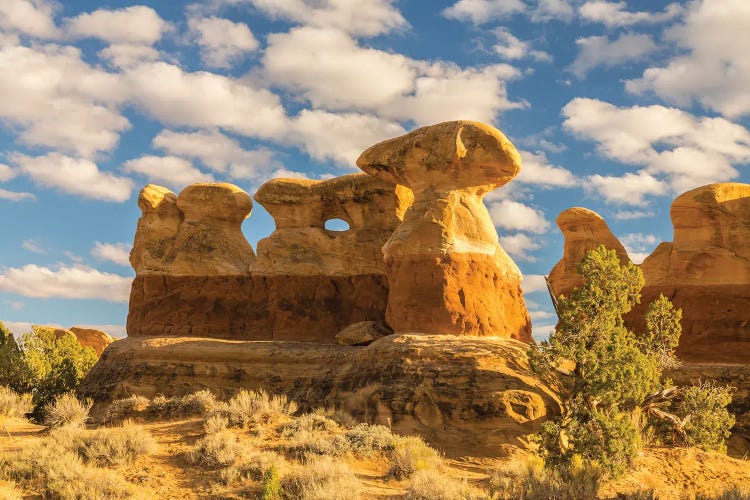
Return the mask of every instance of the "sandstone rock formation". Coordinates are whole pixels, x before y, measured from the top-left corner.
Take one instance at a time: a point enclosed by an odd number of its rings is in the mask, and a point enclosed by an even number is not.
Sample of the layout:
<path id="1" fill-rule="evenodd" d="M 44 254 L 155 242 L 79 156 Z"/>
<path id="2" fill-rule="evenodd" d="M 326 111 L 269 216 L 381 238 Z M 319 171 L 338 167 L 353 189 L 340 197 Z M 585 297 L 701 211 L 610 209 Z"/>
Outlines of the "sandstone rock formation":
<path id="1" fill-rule="evenodd" d="M 549 281 L 556 296 L 567 295 L 575 288 L 584 282 L 576 270 L 587 253 L 601 245 L 611 250 L 615 250 L 622 265 L 631 262 L 624 247 L 611 231 L 602 217 L 594 211 L 580 207 L 575 207 L 562 211 L 555 221 L 565 237 L 563 257 L 552 269 L 549 274 Z"/>
<path id="2" fill-rule="evenodd" d="M 84 347 L 91 347 L 99 357 L 104 350 L 116 339 L 101 331 L 94 329 L 75 327 L 68 329 L 53 327 L 42 326 L 41 328 L 50 332 L 58 339 L 68 335 L 76 339 L 79 344 Z"/>
<path id="3" fill-rule="evenodd" d="M 351 174 L 327 180 L 290 179 L 274 179 L 265 183 L 255 194 L 255 198 L 274 218 L 276 229 L 270 236 L 258 242 L 258 257 L 251 267 L 252 274 L 265 274 L 342 276 L 384 274 L 381 248 L 401 221 L 413 197 L 408 189 L 385 182 L 364 174 Z M 348 223 L 349 229 L 345 231 L 330 231 L 325 228 L 325 222 L 332 219 L 341 219 Z"/>
<path id="4" fill-rule="evenodd" d="M 486 193 L 509 182 L 520 171 L 520 156 L 511 143 L 496 129 L 476 122 L 456 121 L 421 128 L 403 136 L 380 143 L 363 152 L 356 163 L 362 170 L 384 181 L 407 186 L 414 191 L 414 202 L 383 248 L 389 286 L 387 321 L 396 333 L 426 333 L 509 337 L 530 341 L 530 322 L 520 287 L 521 275 L 517 267 L 499 245 L 497 233 L 482 200 Z"/>
<path id="5" fill-rule="evenodd" d="M 560 404 L 553 392 L 537 380 L 528 369 L 525 344 L 509 339 L 419 335 L 391 335 L 364 347 L 306 344 L 295 342 L 245 342 L 192 338 L 129 338 L 114 343 L 78 389 L 81 396 L 94 398 L 100 410 L 105 402 L 135 394 L 152 397 L 158 394 L 180 395 L 206 388 L 225 400 L 242 388 L 264 389 L 271 393 L 284 393 L 296 401 L 303 410 L 319 407 L 339 407 L 349 412 L 359 420 L 391 426 L 398 433 L 420 434 L 444 451 L 472 449 L 477 454 L 496 454 L 501 444 L 520 444 L 526 435 L 536 431 L 548 416 L 559 414 Z"/>
<path id="6" fill-rule="evenodd" d="M 366 321 L 352 324 L 336 334 L 335 339 L 339 345 L 348 346 L 366 346 L 377 340 L 393 333 L 392 329 L 383 321 Z"/>
<path id="7" fill-rule="evenodd" d="M 642 319 L 648 304 L 662 293 L 683 311 L 683 333 L 677 353 L 684 359 L 695 361 L 750 361 L 750 184 L 720 183 L 701 187 L 678 196 L 671 206 L 671 217 L 674 228 L 674 241 L 661 243 L 641 264 L 646 284 L 643 290 L 641 304 L 625 319 L 636 332 L 643 328 Z M 600 218 L 589 211 L 582 212 L 574 210 L 561 213 L 564 224 L 559 224 L 565 236 L 565 253 L 550 275 L 550 282 L 555 294 L 567 293 L 580 279 L 574 271 L 584 255 L 579 249 L 593 248 L 601 244 L 617 250 L 621 260 L 625 259 L 624 251 Z"/>

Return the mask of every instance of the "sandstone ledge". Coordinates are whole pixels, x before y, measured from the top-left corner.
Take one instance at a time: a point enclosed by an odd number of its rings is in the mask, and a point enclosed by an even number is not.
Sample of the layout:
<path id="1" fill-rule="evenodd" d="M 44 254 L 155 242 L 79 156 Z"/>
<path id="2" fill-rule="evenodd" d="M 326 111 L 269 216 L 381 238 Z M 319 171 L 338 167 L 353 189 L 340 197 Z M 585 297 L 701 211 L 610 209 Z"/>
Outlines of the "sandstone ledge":
<path id="1" fill-rule="evenodd" d="M 527 346 L 519 341 L 494 337 L 481 338 L 428 335 L 390 335 L 365 347 L 322 345 L 288 341 L 239 341 L 177 337 L 127 338 L 110 346 L 79 388 L 79 395 L 95 399 L 99 412 L 107 402 L 133 394 L 152 397 L 158 394 L 179 395 L 206 388 L 226 399 L 242 388 L 263 388 L 270 392 L 287 394 L 304 409 L 326 406 L 343 408 L 361 421 L 391 425 L 395 433 L 418 433 L 444 451 L 472 448 L 478 454 L 496 454 L 502 444 L 522 444 L 525 435 L 536 431 L 547 416 L 560 413 L 559 401 L 553 393 L 529 372 L 525 354 Z"/>

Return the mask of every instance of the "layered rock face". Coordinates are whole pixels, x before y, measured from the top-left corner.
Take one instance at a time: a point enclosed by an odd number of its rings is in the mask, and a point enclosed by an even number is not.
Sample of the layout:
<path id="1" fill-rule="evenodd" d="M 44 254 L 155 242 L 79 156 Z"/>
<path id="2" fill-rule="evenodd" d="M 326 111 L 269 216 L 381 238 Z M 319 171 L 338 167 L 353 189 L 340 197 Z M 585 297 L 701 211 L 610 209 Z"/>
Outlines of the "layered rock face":
<path id="1" fill-rule="evenodd" d="M 259 242 L 257 258 L 241 232 L 240 225 L 251 211 L 252 203 L 248 195 L 235 186 L 227 184 L 196 184 L 185 189 L 178 196 L 159 186 L 148 186 L 140 193 L 139 202 L 142 211 L 131 259 L 137 274 L 132 287 L 127 332 L 132 336 L 183 335 L 251 340 L 295 340 L 335 343 L 334 335 L 353 322 L 384 320 L 387 296 L 387 283 L 379 250 L 400 220 L 412 197 L 408 189 L 383 182 L 363 174 L 354 174 L 326 181 L 279 179 L 270 181 L 259 189 L 256 198 L 274 216 L 277 227 L 272 235 Z M 350 229 L 342 232 L 328 231 L 323 224 L 332 217 L 349 221 Z"/>
<path id="2" fill-rule="evenodd" d="M 662 293 L 683 311 L 683 332 L 678 351 L 682 358 L 694 361 L 716 361 L 725 362 L 750 360 L 750 184 L 722 183 L 704 186 L 680 195 L 672 204 L 671 217 L 674 228 L 674 241 L 661 243 L 641 265 L 646 284 L 643 290 L 641 304 L 625 319 L 637 331 L 642 328 L 642 318 L 648 305 Z M 589 211 L 578 217 L 577 208 L 560 215 L 566 223 L 560 225 L 566 240 L 564 256 L 550 274 L 551 286 L 556 294 L 567 294 L 574 283 L 581 283 L 575 271 L 585 253 L 574 249 L 594 248 L 600 244 L 616 249 L 622 260 L 626 258 L 623 247 L 608 230 L 602 231 L 603 220 Z"/>
<path id="3" fill-rule="evenodd" d="M 158 394 L 177 395 L 208 389 L 225 400 L 242 388 L 264 389 L 271 393 L 284 393 L 299 403 L 304 411 L 320 407 L 342 408 L 361 421 L 391 426 L 395 432 L 406 434 L 418 433 L 445 452 L 487 454 L 498 453 L 500 445 L 520 444 L 525 435 L 538 431 L 544 419 L 560 413 L 560 403 L 552 391 L 538 381 L 529 371 L 525 344 L 510 339 L 423 335 L 390 335 L 364 347 L 354 347 L 293 342 L 247 342 L 193 338 L 127 338 L 112 345 L 80 387 L 80 394 L 101 403 L 135 394 L 152 397 Z"/>
<path id="4" fill-rule="evenodd" d="M 510 142 L 497 129 L 475 122 L 455 121 L 422 128 L 400 137 L 380 143 L 363 152 L 356 163 L 362 170 L 384 181 L 407 186 L 414 191 L 414 202 L 383 248 L 389 291 L 386 320 L 396 333 L 426 333 L 507 337 L 530 341 L 530 322 L 520 287 L 521 272 L 499 245 L 497 233 L 482 200 L 486 193 L 509 182 L 520 170 L 520 156 Z"/>

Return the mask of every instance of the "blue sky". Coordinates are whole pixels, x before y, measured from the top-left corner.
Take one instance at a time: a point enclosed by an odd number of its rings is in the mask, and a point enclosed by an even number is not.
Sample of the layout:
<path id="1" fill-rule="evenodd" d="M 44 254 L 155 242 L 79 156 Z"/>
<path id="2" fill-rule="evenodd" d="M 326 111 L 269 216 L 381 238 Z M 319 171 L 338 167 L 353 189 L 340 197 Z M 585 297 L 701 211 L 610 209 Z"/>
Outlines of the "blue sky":
<path id="1" fill-rule="evenodd" d="M 0 318 L 19 334 L 31 324 L 97 325 L 115 335 L 123 336 L 132 270 L 126 261 L 139 213 L 136 202 L 139 189 L 149 181 L 177 190 L 194 181 L 231 181 L 251 193 L 270 177 L 298 175 L 316 178 L 351 173 L 358 153 L 372 144 L 419 126 L 457 118 L 489 122 L 504 132 L 522 152 L 525 167 L 517 180 L 487 196 L 487 204 L 503 245 L 522 269 L 536 337 L 546 334 L 554 320 L 542 279 L 562 254 L 562 238 L 553 221 L 562 209 L 581 205 L 601 213 L 638 262 L 660 242 L 672 240 L 669 205 L 676 194 L 713 181 L 750 182 L 750 3 L 745 0 L 664 1 L 538 0 L 214 0 L 203 2 L 123 2 L 2 0 L 0 12 Z M 242 228 L 251 244 L 273 231 L 273 221 L 257 204 Z"/>

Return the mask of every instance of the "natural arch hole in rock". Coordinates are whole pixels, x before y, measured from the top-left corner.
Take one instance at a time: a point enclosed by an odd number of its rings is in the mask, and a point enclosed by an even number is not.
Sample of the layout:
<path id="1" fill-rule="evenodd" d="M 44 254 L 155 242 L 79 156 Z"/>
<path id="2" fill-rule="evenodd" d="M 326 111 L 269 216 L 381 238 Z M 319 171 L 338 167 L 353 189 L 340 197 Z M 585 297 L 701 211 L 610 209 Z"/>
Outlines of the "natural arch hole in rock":
<path id="1" fill-rule="evenodd" d="M 334 232 L 344 232 L 349 230 L 350 228 L 349 224 L 345 221 L 337 218 L 333 218 L 326 221 L 324 226 L 326 230 Z"/>

